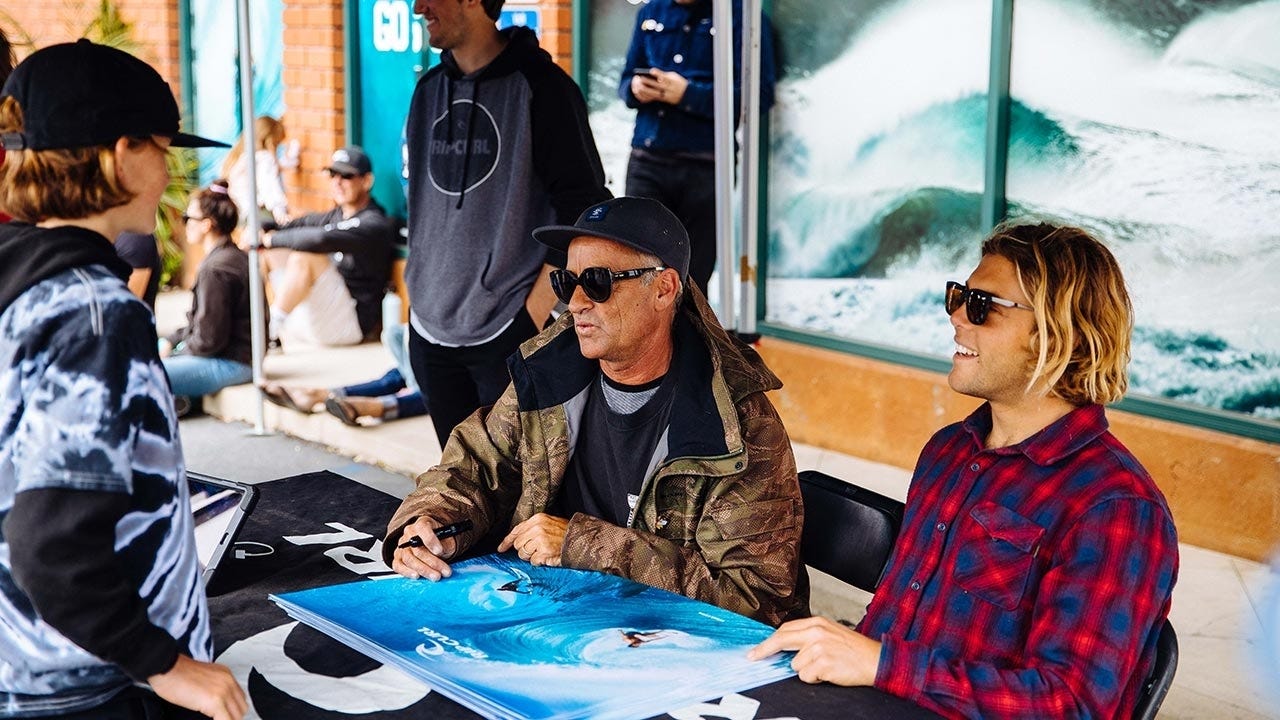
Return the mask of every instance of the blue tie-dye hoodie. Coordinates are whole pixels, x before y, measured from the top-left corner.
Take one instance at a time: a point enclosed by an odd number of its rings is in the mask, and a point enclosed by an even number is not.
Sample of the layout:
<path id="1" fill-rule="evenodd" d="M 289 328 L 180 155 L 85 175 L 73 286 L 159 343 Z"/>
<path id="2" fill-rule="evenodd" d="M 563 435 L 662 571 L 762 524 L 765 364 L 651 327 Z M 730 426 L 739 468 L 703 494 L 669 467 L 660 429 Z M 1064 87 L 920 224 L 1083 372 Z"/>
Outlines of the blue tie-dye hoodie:
<path id="1" fill-rule="evenodd" d="M 205 661 L 212 655 L 209 619 L 196 557 L 182 455 L 168 382 L 156 352 L 154 321 L 147 307 L 129 292 L 123 280 L 128 271 L 107 239 L 92 231 L 73 227 L 46 229 L 20 223 L 0 224 L 0 629 L 0 716 L 59 714 L 95 707 L 136 681 L 171 668 L 180 652 Z"/>

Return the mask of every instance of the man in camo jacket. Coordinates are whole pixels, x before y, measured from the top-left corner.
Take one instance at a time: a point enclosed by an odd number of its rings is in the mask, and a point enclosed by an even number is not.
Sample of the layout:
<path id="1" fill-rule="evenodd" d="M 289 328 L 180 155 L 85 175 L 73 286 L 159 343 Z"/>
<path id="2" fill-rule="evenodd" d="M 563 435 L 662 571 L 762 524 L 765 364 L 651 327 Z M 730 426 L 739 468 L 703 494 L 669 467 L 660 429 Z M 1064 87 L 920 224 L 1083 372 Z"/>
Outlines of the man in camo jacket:
<path id="1" fill-rule="evenodd" d="M 568 254 L 567 269 L 551 272 L 552 287 L 569 309 L 548 330 L 523 344 L 508 362 L 513 382 L 494 406 L 481 409 L 453 430 L 439 465 L 418 476 L 417 487 L 391 519 L 383 555 L 401 575 L 437 580 L 450 574 L 449 562 L 498 539 L 498 551 L 513 549 L 531 563 L 603 571 L 702 600 L 774 625 L 808 614 L 808 580 L 798 554 L 804 513 L 789 438 L 765 392 L 782 386 L 754 350 L 725 333 L 696 287 L 687 283 L 690 241 L 679 221 L 657 201 L 623 196 L 587 208 L 574 226 L 547 226 L 533 231 L 536 240 Z M 466 520 L 472 527 L 442 541 L 434 530 Z"/>

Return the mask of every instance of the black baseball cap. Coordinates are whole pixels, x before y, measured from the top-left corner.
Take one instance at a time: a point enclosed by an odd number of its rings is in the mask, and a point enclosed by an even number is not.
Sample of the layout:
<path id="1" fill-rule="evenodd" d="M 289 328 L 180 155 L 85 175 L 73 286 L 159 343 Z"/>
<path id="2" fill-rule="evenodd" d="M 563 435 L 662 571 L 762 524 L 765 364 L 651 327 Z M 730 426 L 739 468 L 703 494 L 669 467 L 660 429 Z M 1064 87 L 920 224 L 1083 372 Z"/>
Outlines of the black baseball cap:
<path id="1" fill-rule="evenodd" d="M 617 242 L 658 257 L 665 266 L 677 270 L 682 280 L 687 278 L 690 253 L 690 244 L 687 232 L 677 217 L 661 203 L 653 199 L 623 196 L 598 203 L 586 209 L 572 226 L 555 225 L 539 227 L 533 231 L 534 238 L 544 245 L 566 253 L 572 240 L 582 236 L 597 237 Z"/>
<path id="2" fill-rule="evenodd" d="M 333 153 L 329 166 L 325 168 L 329 172 L 342 175 L 366 175 L 373 171 L 369 157 L 361 147 L 352 145 L 341 148 Z"/>
<path id="3" fill-rule="evenodd" d="M 0 138 L 7 150 L 50 150 L 112 145 L 121 137 L 143 137 L 158 135 L 171 137 L 173 147 L 230 147 L 225 143 L 179 132 L 179 111 L 170 88 L 158 72 L 145 62 L 123 51 L 82 39 L 72 43 L 57 44 L 36 51 L 16 67 L 5 83 L 0 95 L 14 98 L 22 110 L 23 132 L 6 132 Z"/>

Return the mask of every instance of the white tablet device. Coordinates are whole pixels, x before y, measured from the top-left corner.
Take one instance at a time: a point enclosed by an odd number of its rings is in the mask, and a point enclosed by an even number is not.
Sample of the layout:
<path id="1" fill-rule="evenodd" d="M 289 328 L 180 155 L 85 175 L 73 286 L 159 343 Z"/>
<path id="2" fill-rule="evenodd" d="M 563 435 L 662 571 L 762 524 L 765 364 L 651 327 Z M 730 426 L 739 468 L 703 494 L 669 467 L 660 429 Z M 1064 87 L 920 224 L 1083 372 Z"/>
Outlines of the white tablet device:
<path id="1" fill-rule="evenodd" d="M 236 540 L 246 518 L 256 501 L 257 491 L 254 487 L 198 473 L 188 472 L 187 477 L 194 523 L 196 545 L 204 583 L 208 585 L 216 569 Z"/>

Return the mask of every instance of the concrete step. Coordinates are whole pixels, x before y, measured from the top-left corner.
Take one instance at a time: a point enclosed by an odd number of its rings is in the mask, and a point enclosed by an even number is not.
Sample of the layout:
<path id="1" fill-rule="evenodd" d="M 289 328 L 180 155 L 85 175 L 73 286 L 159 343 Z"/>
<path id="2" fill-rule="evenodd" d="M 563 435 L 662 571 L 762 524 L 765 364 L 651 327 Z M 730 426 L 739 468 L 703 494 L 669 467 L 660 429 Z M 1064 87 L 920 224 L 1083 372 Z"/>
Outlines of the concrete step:
<path id="1" fill-rule="evenodd" d="M 430 417 L 425 416 L 355 427 L 348 426 L 324 411 L 308 415 L 275 406 L 260 399 L 258 389 L 250 384 L 227 388 L 205 399 L 204 408 L 207 413 L 224 420 L 242 421 L 257 426 L 261 406 L 263 427 L 266 431 L 282 433 L 322 445 L 358 461 L 376 465 L 411 478 L 438 462 L 441 452 Z M 294 386 L 330 388 L 367 381 L 379 377 L 395 364 L 391 354 L 377 342 L 345 347 L 320 347 L 287 343 L 283 351 L 271 351 L 264 359 L 263 368 L 266 381 Z M 185 324 L 185 315 L 190 306 L 190 292 L 168 291 L 158 295 L 156 311 L 157 328 L 162 336 Z"/>

